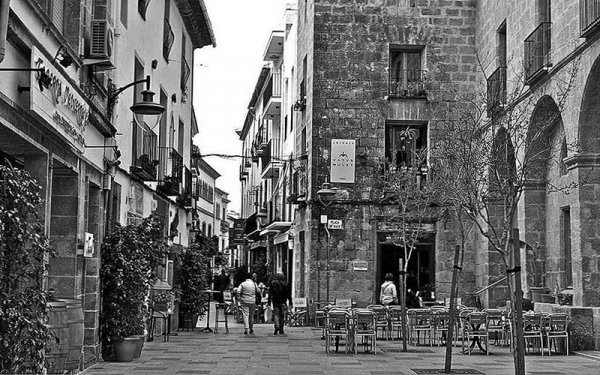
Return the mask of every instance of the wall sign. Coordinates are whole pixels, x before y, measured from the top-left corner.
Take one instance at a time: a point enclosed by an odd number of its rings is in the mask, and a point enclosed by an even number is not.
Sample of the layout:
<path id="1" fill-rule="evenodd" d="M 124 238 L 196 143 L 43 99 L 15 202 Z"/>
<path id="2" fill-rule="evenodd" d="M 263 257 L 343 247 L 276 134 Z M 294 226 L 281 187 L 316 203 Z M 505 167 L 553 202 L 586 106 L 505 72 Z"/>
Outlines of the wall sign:
<path id="1" fill-rule="evenodd" d="M 366 261 L 354 261 L 352 262 L 353 270 L 356 271 L 367 271 L 368 269 L 368 262 Z"/>
<path id="2" fill-rule="evenodd" d="M 85 143 L 84 134 L 87 123 L 90 110 L 89 106 L 85 100 L 77 91 L 47 59 L 43 55 L 36 47 L 32 47 L 32 68 L 39 69 L 44 69 L 45 74 L 50 78 L 50 86 L 41 90 L 38 81 L 41 73 L 37 71 L 32 71 L 30 94 L 31 109 L 40 116 L 71 144 L 79 151 L 83 153 Z"/>
<path id="3" fill-rule="evenodd" d="M 340 219 L 329 219 L 327 223 L 328 227 L 328 229 L 343 229 L 343 221 Z"/>
<path id="4" fill-rule="evenodd" d="M 85 232 L 84 249 L 83 255 L 84 257 L 89 258 L 93 257 L 94 251 L 94 235 L 91 233 Z"/>
<path id="5" fill-rule="evenodd" d="M 331 159 L 330 178 L 330 182 L 343 183 L 355 183 L 355 140 L 343 139 L 331 139 Z"/>

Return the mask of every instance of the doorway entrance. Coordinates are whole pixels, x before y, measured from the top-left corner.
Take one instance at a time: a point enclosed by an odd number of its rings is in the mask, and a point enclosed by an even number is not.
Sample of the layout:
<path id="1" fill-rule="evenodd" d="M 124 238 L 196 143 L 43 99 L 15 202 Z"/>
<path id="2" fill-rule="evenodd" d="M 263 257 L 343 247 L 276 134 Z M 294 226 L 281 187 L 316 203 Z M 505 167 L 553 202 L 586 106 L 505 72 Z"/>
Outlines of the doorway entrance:
<path id="1" fill-rule="evenodd" d="M 424 240 L 418 243 L 408 262 L 406 288 L 415 293 L 419 290 L 419 294 L 424 300 L 431 299 L 435 284 L 435 248 L 433 240 Z M 394 281 L 397 287 L 399 286 L 399 260 L 404 258 L 404 248 L 391 242 L 386 242 L 384 236 L 378 245 L 378 263 L 376 279 L 377 281 L 377 291 L 376 300 L 379 301 L 380 286 L 384 282 L 384 278 L 387 273 L 392 273 L 394 276 Z"/>

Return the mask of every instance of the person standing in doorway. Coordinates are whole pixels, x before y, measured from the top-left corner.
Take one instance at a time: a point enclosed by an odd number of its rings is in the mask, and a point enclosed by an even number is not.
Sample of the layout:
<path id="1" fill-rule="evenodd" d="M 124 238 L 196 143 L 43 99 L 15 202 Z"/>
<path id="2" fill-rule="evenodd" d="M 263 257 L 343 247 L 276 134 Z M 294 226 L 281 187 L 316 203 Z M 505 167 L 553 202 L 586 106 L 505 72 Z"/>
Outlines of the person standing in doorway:
<path id="1" fill-rule="evenodd" d="M 240 303 L 240 307 L 242 314 L 244 326 L 244 334 L 253 334 L 253 321 L 256 305 L 256 293 L 258 289 L 256 284 L 249 273 L 247 273 L 244 281 L 237 287 L 237 298 Z"/>
<path id="2" fill-rule="evenodd" d="M 397 292 L 396 287 L 393 281 L 394 279 L 392 272 L 385 275 L 385 281 L 381 286 L 380 299 L 380 303 L 386 306 L 392 304 L 397 304 L 398 301 L 397 296 Z"/>
<path id="3" fill-rule="evenodd" d="M 277 273 L 270 284 L 268 299 L 268 303 L 272 304 L 274 328 L 274 335 L 280 334 L 284 334 L 285 313 L 286 309 L 286 303 L 289 299 L 289 305 L 292 309 L 291 289 L 289 286 L 283 273 Z"/>

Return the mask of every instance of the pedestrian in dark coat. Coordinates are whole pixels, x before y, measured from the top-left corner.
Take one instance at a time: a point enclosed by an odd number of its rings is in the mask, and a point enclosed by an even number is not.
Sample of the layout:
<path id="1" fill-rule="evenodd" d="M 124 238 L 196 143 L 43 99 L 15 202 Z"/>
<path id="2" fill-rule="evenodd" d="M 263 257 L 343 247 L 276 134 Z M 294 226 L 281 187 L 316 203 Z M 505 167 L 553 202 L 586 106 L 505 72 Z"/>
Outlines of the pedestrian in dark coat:
<path id="1" fill-rule="evenodd" d="M 268 300 L 269 304 L 272 304 L 273 311 L 274 333 L 275 335 L 280 334 L 284 334 L 284 327 L 286 307 L 286 302 L 289 301 L 289 307 L 292 308 L 291 288 L 289 286 L 283 273 L 277 273 L 270 284 L 270 290 Z"/>

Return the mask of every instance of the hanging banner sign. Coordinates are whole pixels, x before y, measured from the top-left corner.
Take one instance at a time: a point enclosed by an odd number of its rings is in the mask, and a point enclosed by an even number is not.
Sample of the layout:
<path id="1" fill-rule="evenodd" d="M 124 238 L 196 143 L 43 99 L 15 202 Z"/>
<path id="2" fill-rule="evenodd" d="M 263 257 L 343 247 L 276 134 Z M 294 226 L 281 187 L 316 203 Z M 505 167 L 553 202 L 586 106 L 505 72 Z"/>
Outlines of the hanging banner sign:
<path id="1" fill-rule="evenodd" d="M 330 178 L 330 182 L 341 183 L 355 183 L 355 140 L 343 139 L 331 139 L 331 159 Z"/>
<path id="2" fill-rule="evenodd" d="M 42 73 L 38 71 L 33 71 L 31 77 L 30 95 L 31 109 L 49 124 L 62 136 L 79 151 L 83 153 L 85 144 L 84 134 L 90 110 L 89 106 L 85 100 L 69 82 L 44 56 L 37 48 L 32 46 L 31 68 L 44 70 L 44 74 L 48 79 L 46 87 L 39 84 Z"/>

